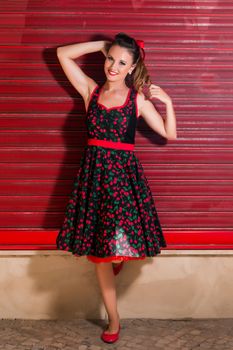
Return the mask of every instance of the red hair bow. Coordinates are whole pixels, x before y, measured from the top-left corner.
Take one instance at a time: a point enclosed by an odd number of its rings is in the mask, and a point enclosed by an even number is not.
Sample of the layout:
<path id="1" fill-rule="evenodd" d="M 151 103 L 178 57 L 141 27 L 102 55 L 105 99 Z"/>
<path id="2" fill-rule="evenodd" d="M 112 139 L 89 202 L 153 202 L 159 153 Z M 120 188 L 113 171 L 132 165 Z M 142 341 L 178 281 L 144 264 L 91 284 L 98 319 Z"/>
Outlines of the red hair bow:
<path id="1" fill-rule="evenodd" d="M 144 41 L 142 40 L 136 40 L 137 45 L 140 47 L 142 55 L 142 59 L 144 60 L 145 56 L 144 45 Z"/>
<path id="2" fill-rule="evenodd" d="M 144 49 L 144 41 L 142 40 L 136 40 L 137 45 L 141 48 Z"/>

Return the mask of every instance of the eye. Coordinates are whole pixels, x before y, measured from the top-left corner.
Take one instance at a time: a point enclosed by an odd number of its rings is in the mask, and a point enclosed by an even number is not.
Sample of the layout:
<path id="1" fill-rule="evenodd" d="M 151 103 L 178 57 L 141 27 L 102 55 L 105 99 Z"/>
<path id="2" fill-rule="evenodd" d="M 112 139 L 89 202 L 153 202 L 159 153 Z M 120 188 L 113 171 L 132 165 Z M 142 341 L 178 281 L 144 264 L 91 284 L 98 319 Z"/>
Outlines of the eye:
<path id="1" fill-rule="evenodd" d="M 121 63 L 119 64 L 126 65 L 126 63 L 122 61 L 119 62 Z"/>
<path id="2" fill-rule="evenodd" d="M 112 60 L 112 57 L 111 56 L 107 56 L 108 59 L 111 60 Z"/>

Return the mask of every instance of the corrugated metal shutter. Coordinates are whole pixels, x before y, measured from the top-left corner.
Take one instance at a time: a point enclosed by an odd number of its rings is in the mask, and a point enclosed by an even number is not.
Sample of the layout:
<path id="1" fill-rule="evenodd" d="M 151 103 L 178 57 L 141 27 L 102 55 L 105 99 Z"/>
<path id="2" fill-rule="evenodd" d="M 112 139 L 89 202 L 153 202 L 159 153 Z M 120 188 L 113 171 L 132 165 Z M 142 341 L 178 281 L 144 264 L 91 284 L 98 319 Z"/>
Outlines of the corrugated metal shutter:
<path id="1" fill-rule="evenodd" d="M 99 39 L 103 33 L 112 36 L 121 30 L 139 39 L 145 40 L 146 62 L 154 83 L 160 86 L 172 97 L 177 118 L 178 139 L 164 143 L 140 118 L 136 138 L 136 153 L 143 165 L 152 190 L 162 226 L 170 248 L 233 248 L 233 181 L 232 177 L 233 161 L 232 76 L 233 6 L 231 1 L 145 1 L 141 0 L 97 1 L 18 1 L 1 1 L 1 29 L 0 33 L 1 47 L 0 57 L 1 65 L 1 181 L 0 243 L 2 249 L 55 249 L 55 238 L 62 222 L 65 208 L 79 164 L 86 138 L 83 101 L 64 75 L 56 56 L 56 47 L 76 42 Z M 104 78 L 102 70 L 103 58 L 101 52 L 85 56 L 79 60 L 86 72 L 102 83 Z M 165 105 L 155 100 L 155 106 L 161 114 L 165 114 Z"/>

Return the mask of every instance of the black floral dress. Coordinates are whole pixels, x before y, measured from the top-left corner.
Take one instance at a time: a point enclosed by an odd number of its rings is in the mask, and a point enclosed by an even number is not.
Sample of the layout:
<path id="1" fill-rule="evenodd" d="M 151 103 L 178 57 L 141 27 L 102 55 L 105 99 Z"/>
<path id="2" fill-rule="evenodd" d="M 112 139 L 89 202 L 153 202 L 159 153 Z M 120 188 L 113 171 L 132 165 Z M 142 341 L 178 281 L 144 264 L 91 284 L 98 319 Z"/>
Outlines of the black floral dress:
<path id="1" fill-rule="evenodd" d="M 65 210 L 64 220 L 56 239 L 57 248 L 63 250 L 71 252 L 77 257 L 86 256 L 89 261 L 96 262 L 118 260 L 143 259 L 147 257 L 152 257 L 161 252 L 159 247 L 167 247 L 148 182 L 141 164 L 133 151 L 135 134 L 138 118 L 138 112 L 136 99 L 137 91 L 133 88 L 129 89 L 125 103 L 120 106 L 109 108 L 98 102 L 98 98 L 101 88 L 98 84 L 92 93 L 86 116 L 87 135 L 89 144 L 86 145 L 80 162 L 80 168 L 74 180 L 73 188 Z"/>

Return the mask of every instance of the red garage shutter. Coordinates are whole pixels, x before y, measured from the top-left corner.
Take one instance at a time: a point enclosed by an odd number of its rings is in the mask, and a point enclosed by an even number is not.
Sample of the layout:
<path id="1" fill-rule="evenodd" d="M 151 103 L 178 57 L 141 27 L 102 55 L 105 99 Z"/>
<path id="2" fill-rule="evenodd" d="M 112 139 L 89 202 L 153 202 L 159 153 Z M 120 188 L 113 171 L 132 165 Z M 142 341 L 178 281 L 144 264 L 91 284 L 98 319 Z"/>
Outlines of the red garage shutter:
<path id="1" fill-rule="evenodd" d="M 145 41 L 146 62 L 154 84 L 161 86 L 172 98 L 176 114 L 178 139 L 166 142 L 149 128 L 141 116 L 138 122 L 135 151 L 143 165 L 151 188 L 169 249 L 190 248 L 194 249 L 233 248 L 233 144 L 232 91 L 233 7 L 231 1 L 182 1 L 178 0 L 168 1 L 119 0 L 115 1 L 63 1 L 59 0 L 25 1 L 2 1 L 1 6 L 0 56 L 1 66 L 1 149 L 0 198 L 1 202 L 0 223 L 0 239 L 1 249 L 55 249 L 55 239 L 63 220 L 65 207 L 72 187 L 73 180 L 77 173 L 83 148 L 86 143 L 85 113 L 82 99 L 66 78 L 56 57 L 56 47 L 76 42 L 99 39 L 104 33 L 112 37 L 118 32 L 123 31 Z M 104 81 L 102 66 L 104 59 L 100 52 L 78 59 L 83 69 L 100 83 Z M 165 115 L 165 107 L 158 99 L 154 104 L 161 114 Z"/>

